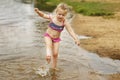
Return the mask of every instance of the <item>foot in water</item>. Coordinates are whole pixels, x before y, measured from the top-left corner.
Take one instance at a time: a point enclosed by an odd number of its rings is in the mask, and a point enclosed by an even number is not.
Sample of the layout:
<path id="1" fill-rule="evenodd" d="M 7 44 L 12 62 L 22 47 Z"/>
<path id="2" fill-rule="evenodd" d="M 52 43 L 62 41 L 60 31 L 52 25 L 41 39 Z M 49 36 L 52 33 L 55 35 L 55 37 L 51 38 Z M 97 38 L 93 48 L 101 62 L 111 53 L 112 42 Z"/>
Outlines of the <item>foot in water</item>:
<path id="1" fill-rule="evenodd" d="M 43 77 L 48 76 L 46 75 L 50 75 L 49 68 L 50 70 L 49 64 L 45 64 L 47 65 L 41 67 L 37 69 L 36 74 L 38 74 Z"/>

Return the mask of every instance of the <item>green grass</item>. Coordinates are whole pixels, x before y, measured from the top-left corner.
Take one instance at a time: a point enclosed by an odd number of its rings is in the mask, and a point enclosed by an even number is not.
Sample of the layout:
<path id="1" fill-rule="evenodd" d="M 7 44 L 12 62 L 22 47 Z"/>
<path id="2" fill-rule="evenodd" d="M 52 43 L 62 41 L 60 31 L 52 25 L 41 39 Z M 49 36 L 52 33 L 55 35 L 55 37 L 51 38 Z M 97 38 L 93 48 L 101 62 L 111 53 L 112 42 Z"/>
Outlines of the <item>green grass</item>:
<path id="1" fill-rule="evenodd" d="M 120 10 L 120 8 L 117 7 L 120 7 L 119 4 L 120 3 L 109 3 L 95 2 L 77 2 L 70 0 L 72 1 L 68 0 L 47 0 L 43 3 L 36 4 L 40 6 L 37 6 L 41 9 L 49 11 L 53 11 L 56 6 L 61 2 L 67 3 L 68 5 L 72 6 L 74 11 L 78 13 L 80 13 L 84 15 L 91 16 L 108 16 L 113 15 L 115 11 Z M 37 0 L 39 1 L 41 0 Z"/>
<path id="2" fill-rule="evenodd" d="M 101 16 L 106 15 L 106 16 L 114 14 L 113 13 L 113 12 L 109 10 L 108 10 L 104 7 L 106 7 L 106 4 L 105 3 L 95 2 L 82 2 L 80 3 L 74 2 L 69 4 L 72 5 L 75 11 L 79 13 L 81 13 L 85 15 L 92 16 Z"/>

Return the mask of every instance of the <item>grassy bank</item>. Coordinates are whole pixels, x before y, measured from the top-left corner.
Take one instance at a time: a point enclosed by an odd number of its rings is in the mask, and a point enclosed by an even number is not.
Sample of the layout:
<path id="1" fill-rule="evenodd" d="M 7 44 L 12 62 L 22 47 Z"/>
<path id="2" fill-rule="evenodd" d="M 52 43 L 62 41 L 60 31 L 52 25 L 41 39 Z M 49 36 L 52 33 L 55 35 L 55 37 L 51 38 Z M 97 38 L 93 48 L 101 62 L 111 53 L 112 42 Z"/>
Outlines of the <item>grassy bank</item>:
<path id="1" fill-rule="evenodd" d="M 80 13 L 84 15 L 93 16 L 109 16 L 114 14 L 115 12 L 120 10 L 119 6 L 118 8 L 119 4 L 120 3 L 111 3 L 97 2 L 92 2 L 86 1 L 82 0 L 84 1 L 80 0 L 82 1 L 70 0 L 72 1 L 68 0 L 45 0 L 47 1 L 43 0 L 36 0 L 36 2 L 35 7 L 39 7 L 38 8 L 43 10 L 50 11 L 50 12 L 54 10 L 54 9 L 58 4 L 62 2 L 66 3 L 71 6 L 72 6 L 74 11 L 78 13 Z"/>

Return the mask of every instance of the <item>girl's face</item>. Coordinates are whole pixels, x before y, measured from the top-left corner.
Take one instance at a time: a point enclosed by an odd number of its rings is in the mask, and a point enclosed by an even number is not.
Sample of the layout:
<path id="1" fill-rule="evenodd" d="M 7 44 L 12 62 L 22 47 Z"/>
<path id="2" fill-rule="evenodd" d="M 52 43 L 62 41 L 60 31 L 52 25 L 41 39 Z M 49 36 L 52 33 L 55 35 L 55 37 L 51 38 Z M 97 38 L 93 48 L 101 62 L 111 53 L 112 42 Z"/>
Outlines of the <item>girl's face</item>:
<path id="1" fill-rule="evenodd" d="M 66 15 L 66 11 L 62 10 L 63 9 L 58 9 L 56 12 L 56 14 L 57 20 L 61 22 L 62 21 L 64 21 Z"/>

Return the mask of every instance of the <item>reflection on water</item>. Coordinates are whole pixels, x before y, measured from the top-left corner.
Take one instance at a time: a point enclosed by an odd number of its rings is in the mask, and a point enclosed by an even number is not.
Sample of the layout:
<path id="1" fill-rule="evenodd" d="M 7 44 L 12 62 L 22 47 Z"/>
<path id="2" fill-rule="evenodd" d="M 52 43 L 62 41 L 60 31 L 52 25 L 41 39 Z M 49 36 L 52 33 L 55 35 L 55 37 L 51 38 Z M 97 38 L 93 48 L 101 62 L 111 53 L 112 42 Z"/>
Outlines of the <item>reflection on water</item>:
<path id="1" fill-rule="evenodd" d="M 47 21 L 39 17 L 34 12 L 33 8 L 33 4 L 29 4 L 32 2 L 28 2 L 32 0 L 28 0 L 19 0 L 1 0 L 0 3 L 0 80 L 88 80 L 90 75 L 91 75 L 91 72 L 95 72 L 101 74 L 105 74 L 120 73 L 120 61 L 118 60 L 114 60 L 107 58 L 101 58 L 95 54 L 91 54 L 81 48 L 79 48 L 75 45 L 73 41 L 67 32 L 64 30 L 62 34 L 62 39 L 60 47 L 60 51 L 58 63 L 58 67 L 60 67 L 60 72 L 57 72 L 51 76 L 50 77 L 42 78 L 34 72 L 33 68 L 36 68 L 45 63 L 44 57 L 45 55 L 45 51 L 43 33 L 45 32 L 46 28 Z M 101 79 L 97 79 L 99 80 L 103 80 L 104 79 L 99 77 L 101 76 L 96 77 Z"/>

